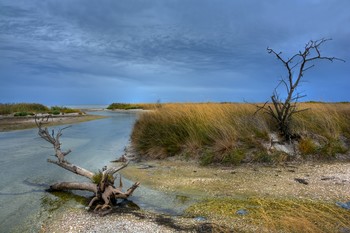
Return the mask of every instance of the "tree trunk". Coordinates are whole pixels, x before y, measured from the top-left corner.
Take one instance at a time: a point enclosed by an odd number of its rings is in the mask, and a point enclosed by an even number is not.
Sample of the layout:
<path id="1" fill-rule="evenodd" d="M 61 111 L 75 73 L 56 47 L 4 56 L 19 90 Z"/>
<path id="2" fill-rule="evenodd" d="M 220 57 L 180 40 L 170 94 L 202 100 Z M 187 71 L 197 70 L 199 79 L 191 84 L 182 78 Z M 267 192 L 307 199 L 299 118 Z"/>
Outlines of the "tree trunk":
<path id="1" fill-rule="evenodd" d="M 97 193 L 97 188 L 96 184 L 84 182 L 85 183 L 77 182 L 59 182 L 61 183 L 57 183 L 50 186 L 50 191 L 54 191 L 71 190 L 82 190 L 89 191 L 95 193 Z"/>

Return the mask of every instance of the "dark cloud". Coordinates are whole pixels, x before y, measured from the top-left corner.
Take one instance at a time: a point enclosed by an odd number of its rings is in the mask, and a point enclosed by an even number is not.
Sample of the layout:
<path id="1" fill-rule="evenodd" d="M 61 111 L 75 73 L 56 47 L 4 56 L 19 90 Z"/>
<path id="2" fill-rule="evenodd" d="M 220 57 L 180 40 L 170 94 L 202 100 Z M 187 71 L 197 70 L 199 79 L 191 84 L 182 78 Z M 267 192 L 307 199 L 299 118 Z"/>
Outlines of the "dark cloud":
<path id="1" fill-rule="evenodd" d="M 40 102 L 85 103 L 100 101 L 107 103 L 115 101 L 155 101 L 160 98 L 169 101 L 262 101 L 266 99 L 278 80 L 285 75 L 282 65 L 272 56 L 266 52 L 266 47 L 270 46 L 287 57 L 300 50 L 308 40 L 326 37 L 335 39 L 327 43 L 322 50 L 328 55 L 350 60 L 350 48 L 349 44 L 350 28 L 345 26 L 350 22 L 349 2 L 345 0 L 322 1 L 316 0 L 305 1 L 255 0 L 247 1 L 171 0 L 167 1 L 115 0 L 96 1 L 84 0 L 11 1 L 2 0 L 0 4 L 0 72 L 1 85 L 0 90 L 0 102 L 12 102 L 16 99 L 27 100 L 28 94 L 22 96 L 20 91 L 15 99 L 13 95 L 15 88 L 27 91 L 34 100 L 38 99 L 36 90 L 47 93 Z M 343 63 L 323 63 L 305 76 L 309 79 L 310 85 L 302 86 L 312 93 L 311 98 L 329 100 L 350 100 L 346 90 L 349 67 Z M 58 90 L 66 96 L 54 101 L 50 90 Z M 340 85 L 333 83 L 333 89 L 326 89 L 335 75 Z"/>

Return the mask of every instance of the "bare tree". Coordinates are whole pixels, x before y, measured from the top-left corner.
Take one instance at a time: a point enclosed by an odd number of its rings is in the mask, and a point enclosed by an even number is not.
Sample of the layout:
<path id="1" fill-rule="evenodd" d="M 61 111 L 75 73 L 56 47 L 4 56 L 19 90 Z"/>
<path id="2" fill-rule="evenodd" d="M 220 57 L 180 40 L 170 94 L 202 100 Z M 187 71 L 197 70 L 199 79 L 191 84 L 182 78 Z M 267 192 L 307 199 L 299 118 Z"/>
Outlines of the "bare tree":
<path id="1" fill-rule="evenodd" d="M 321 55 L 320 46 L 331 39 L 321 39 L 315 41 L 311 40 L 306 44 L 303 51 L 300 51 L 292 56 L 293 57 L 287 59 L 282 57 L 282 52 L 277 53 L 272 49 L 268 47 L 267 50 L 269 54 L 274 54 L 279 61 L 281 61 L 284 66 L 287 70 L 288 74 L 286 79 L 282 79 L 272 94 L 271 99 L 272 104 L 268 101 L 262 106 L 258 106 L 258 111 L 262 110 L 266 113 L 272 116 L 272 117 L 276 122 L 279 130 L 286 140 L 291 140 L 294 136 L 291 129 L 291 122 L 293 115 L 306 109 L 298 109 L 297 104 L 301 98 L 305 97 L 307 95 L 302 95 L 296 91 L 303 77 L 305 72 L 315 66 L 314 62 L 318 60 L 327 60 L 333 62 L 334 60 L 345 61 L 335 57 L 330 57 Z M 277 90 L 280 85 L 284 86 L 286 94 L 286 98 L 281 98 Z"/>
<path id="2" fill-rule="evenodd" d="M 47 161 L 57 165 L 69 171 L 81 176 L 88 178 L 91 182 L 62 182 L 51 185 L 50 188 L 52 191 L 61 190 L 86 190 L 94 193 L 95 197 L 89 203 L 88 209 L 91 209 L 95 202 L 102 202 L 96 206 L 95 211 L 102 210 L 111 210 L 113 201 L 117 199 L 127 199 L 139 185 L 138 181 L 125 192 L 122 191 L 122 182 L 120 177 L 119 187 L 114 187 L 115 178 L 113 175 L 127 166 L 128 162 L 123 163 L 120 167 L 112 167 L 108 169 L 106 167 L 97 173 L 92 172 L 76 165 L 69 163 L 65 158 L 72 150 L 64 151 L 61 150 L 61 145 L 60 138 L 64 129 L 69 127 L 62 128 L 56 134 L 53 129 L 50 135 L 48 128 L 41 128 L 44 121 L 43 119 L 39 120 L 36 117 L 35 121 L 39 130 L 38 133 L 40 137 L 48 142 L 53 146 L 57 160 L 48 159 Z"/>

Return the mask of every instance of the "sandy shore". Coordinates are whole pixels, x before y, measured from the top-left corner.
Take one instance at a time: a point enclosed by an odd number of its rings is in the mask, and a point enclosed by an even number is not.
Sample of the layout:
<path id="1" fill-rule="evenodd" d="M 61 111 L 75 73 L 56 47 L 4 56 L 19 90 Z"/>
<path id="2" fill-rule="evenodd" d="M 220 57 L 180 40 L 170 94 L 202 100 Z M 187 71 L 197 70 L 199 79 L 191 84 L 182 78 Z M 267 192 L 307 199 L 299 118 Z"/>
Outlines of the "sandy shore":
<path id="1" fill-rule="evenodd" d="M 225 200 L 229 202 L 241 198 L 254 197 L 261 201 L 266 200 L 274 200 L 275 205 L 282 200 L 294 200 L 291 206 L 300 205 L 302 209 L 307 208 L 309 204 L 316 205 L 326 203 L 326 214 L 332 213 L 327 217 L 336 221 L 338 213 L 342 212 L 344 218 L 350 219 L 350 213 L 336 205 L 336 201 L 344 202 L 350 200 L 350 163 L 319 163 L 291 164 L 280 166 L 265 166 L 251 165 L 236 167 L 205 167 L 199 166 L 193 161 L 188 161 L 170 159 L 162 161 L 149 161 L 131 164 L 121 172 L 131 180 L 138 180 L 144 185 L 158 190 L 170 193 L 174 192 L 189 196 L 195 196 L 200 200 Z M 184 217 L 168 216 L 137 210 L 125 210 L 116 208 L 113 212 L 103 217 L 83 209 L 72 209 L 51 218 L 43 228 L 41 232 L 233 232 L 281 232 L 272 225 L 272 229 L 265 229 L 254 221 L 259 223 L 259 219 L 254 219 L 253 213 L 241 217 L 236 214 L 237 209 L 233 209 L 231 215 L 209 215 L 202 219 L 201 212 L 185 213 Z M 333 232 L 350 232 L 350 227 L 346 221 Z M 308 232 L 331 232 L 322 230 L 322 214 L 320 211 L 314 218 L 320 217 L 320 227 Z M 303 179 L 308 184 L 300 183 L 295 179 Z M 286 228 L 283 232 L 298 232 Z M 223 212 L 226 204 L 220 203 L 222 210 Z M 295 222 L 291 222 L 291 229 L 295 226 Z M 307 221 L 297 225 L 309 224 Z"/>
<path id="2" fill-rule="evenodd" d="M 150 161 L 131 164 L 128 168 L 123 170 L 122 174 L 128 178 L 133 180 L 137 180 L 144 184 L 165 192 L 182 192 L 201 196 L 210 197 L 227 196 L 225 197 L 247 196 L 260 196 L 282 198 L 287 198 L 291 197 L 295 198 L 320 200 L 325 201 L 350 200 L 350 163 L 346 162 L 316 162 L 294 163 L 272 166 L 267 166 L 255 164 L 250 164 L 233 167 L 206 167 L 200 166 L 194 161 L 186 161 L 178 159 L 167 159 L 160 161 Z M 301 183 L 297 180 L 306 182 Z"/>
<path id="3" fill-rule="evenodd" d="M 0 132 L 10 131 L 15 130 L 19 130 L 31 128 L 35 128 L 36 126 L 35 121 L 35 117 L 33 116 L 16 117 L 10 116 L 0 116 Z M 48 119 L 44 121 L 45 125 L 49 126 L 67 124 L 72 124 L 81 122 L 94 120 L 104 118 L 104 116 L 92 115 L 87 115 L 85 114 L 81 115 L 74 113 L 70 114 L 60 115 L 51 115 Z"/>
<path id="4" fill-rule="evenodd" d="M 197 220 L 193 218 L 187 218 L 162 215 L 140 211 L 125 210 L 115 209 L 114 212 L 102 217 L 95 213 L 80 209 L 71 209 L 57 216 L 53 216 L 47 224 L 43 226 L 40 232 L 44 233 L 49 232 L 90 232 L 88 233 L 98 232 L 105 233 L 110 232 L 133 233 L 139 232 L 146 233 L 154 233 L 158 232 L 160 233 L 183 232 L 213 232 L 212 230 L 221 228 L 218 226 L 211 223 Z"/>

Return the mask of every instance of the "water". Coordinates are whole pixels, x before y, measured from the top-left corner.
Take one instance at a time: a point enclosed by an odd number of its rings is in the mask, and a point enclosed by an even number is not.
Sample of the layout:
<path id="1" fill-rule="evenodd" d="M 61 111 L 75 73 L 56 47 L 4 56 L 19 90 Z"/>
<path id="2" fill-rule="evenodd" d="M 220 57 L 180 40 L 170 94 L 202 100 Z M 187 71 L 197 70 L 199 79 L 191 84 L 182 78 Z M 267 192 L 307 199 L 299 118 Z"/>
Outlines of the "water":
<path id="1" fill-rule="evenodd" d="M 54 211 L 58 204 L 54 201 L 59 197 L 45 191 L 52 183 L 63 181 L 87 181 L 85 177 L 80 177 L 57 166 L 46 162 L 48 158 L 54 159 L 51 145 L 37 136 L 37 129 L 15 131 L 0 133 L 0 232 L 9 232 L 18 229 L 18 225 L 23 225 L 21 229 L 30 232 L 38 232 L 43 221 L 49 217 L 50 211 Z M 91 171 L 96 171 L 123 154 L 123 150 L 128 143 L 133 125 L 137 117 L 137 113 L 117 113 L 100 111 L 93 113 L 109 116 L 108 118 L 77 124 L 64 130 L 61 139 L 63 150 L 70 148 L 72 152 L 67 156 L 67 160 Z M 173 195 L 169 195 L 141 186 L 130 199 L 143 209 L 174 214 L 180 214 L 184 207 Z M 78 201 L 71 198 L 66 204 L 70 206 L 81 206 Z M 132 181 L 124 180 L 124 187 L 132 186 Z M 78 192 L 82 196 L 89 197 L 92 193 Z"/>

